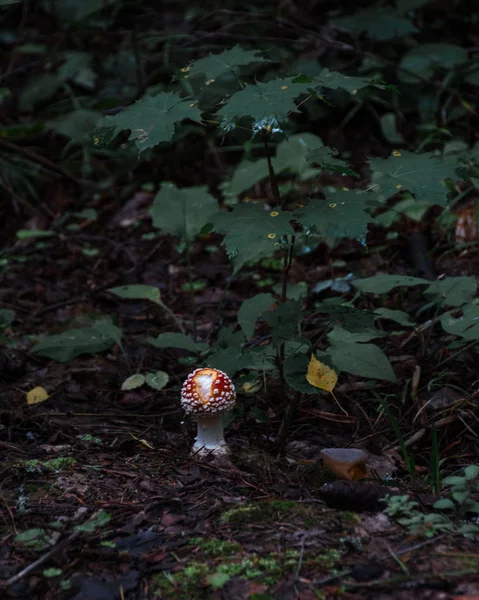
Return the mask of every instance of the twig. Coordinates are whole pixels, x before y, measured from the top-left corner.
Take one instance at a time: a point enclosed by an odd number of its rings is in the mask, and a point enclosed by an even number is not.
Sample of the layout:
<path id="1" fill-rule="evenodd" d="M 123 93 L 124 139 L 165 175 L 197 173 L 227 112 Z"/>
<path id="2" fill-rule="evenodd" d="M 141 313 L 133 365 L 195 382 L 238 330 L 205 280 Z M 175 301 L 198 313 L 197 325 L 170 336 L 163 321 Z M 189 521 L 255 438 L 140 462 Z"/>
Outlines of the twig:
<path id="1" fill-rule="evenodd" d="M 80 535 L 80 531 L 75 531 L 67 538 L 58 544 L 45 554 L 13 576 L 6 580 L 0 582 L 0 587 L 6 588 L 15 584 L 37 568 L 49 560 L 53 556 L 61 550 L 62 550 L 66 547 Z"/>

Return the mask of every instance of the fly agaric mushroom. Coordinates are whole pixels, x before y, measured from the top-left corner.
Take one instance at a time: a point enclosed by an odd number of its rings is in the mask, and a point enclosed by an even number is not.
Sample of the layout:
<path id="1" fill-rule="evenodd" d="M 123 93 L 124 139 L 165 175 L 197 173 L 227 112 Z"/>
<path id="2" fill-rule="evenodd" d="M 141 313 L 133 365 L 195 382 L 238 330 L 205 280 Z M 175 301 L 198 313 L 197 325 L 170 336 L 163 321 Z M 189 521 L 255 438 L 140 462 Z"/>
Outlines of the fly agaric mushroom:
<path id="1" fill-rule="evenodd" d="M 228 449 L 224 439 L 222 417 L 224 412 L 231 410 L 235 404 L 236 396 L 235 388 L 229 377 L 222 371 L 210 368 L 198 368 L 189 375 L 183 385 L 181 395 L 181 405 L 186 412 L 194 416 L 197 421 L 197 435 L 193 449 L 193 453 L 204 454 L 224 455 L 228 453 Z"/>

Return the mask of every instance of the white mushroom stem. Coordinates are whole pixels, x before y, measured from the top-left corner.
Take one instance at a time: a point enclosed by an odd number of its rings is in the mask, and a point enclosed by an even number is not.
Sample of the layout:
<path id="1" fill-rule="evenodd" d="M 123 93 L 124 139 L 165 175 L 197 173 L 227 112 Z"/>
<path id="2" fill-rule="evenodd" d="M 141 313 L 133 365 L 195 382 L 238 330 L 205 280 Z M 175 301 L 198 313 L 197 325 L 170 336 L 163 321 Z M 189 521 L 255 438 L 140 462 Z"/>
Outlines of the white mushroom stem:
<path id="1" fill-rule="evenodd" d="M 193 453 L 216 454 L 228 454 L 228 448 L 224 440 L 223 413 L 218 414 L 202 414 L 196 415 L 197 425 L 197 435 L 193 449 Z"/>

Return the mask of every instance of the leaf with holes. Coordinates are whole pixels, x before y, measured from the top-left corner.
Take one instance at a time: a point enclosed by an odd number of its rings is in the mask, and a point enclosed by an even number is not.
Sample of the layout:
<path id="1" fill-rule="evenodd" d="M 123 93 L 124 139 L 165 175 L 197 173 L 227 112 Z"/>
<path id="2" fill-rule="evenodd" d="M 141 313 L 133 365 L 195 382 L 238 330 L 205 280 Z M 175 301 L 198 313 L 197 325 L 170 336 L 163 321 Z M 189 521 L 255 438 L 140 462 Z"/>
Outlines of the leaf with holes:
<path id="1" fill-rule="evenodd" d="M 367 196 L 353 191 L 338 190 L 325 192 L 326 199 L 314 199 L 302 210 L 294 212 L 298 220 L 305 228 L 313 228 L 324 236 L 339 238 L 351 238 L 363 241 L 367 233 L 368 223 L 374 222 L 374 218 L 366 212 L 365 200 Z"/>
<path id="2" fill-rule="evenodd" d="M 123 110 L 115 116 L 106 116 L 99 125 L 108 128 L 114 128 L 113 134 L 116 135 L 125 130 L 131 130 L 128 140 L 133 140 L 140 153 L 161 143 L 170 142 L 175 133 L 175 126 L 182 121 L 187 119 L 197 122 L 201 122 L 201 112 L 192 101 L 181 97 L 175 92 L 163 92 L 153 96 L 145 95 L 139 101 Z"/>
<path id="3" fill-rule="evenodd" d="M 479 306 L 475 305 L 467 305 L 462 310 L 462 316 L 454 317 L 449 313 L 443 314 L 441 317 L 441 324 L 443 328 L 447 333 L 458 336 L 468 341 L 479 340 Z"/>
<path id="4" fill-rule="evenodd" d="M 110 323 L 102 321 L 89 328 L 71 329 L 59 334 L 46 337 L 32 347 L 30 352 L 61 362 L 67 362 L 83 354 L 92 354 L 104 351 L 116 344 L 121 345 L 121 341 L 122 333 L 120 329 Z"/>
<path id="5" fill-rule="evenodd" d="M 467 303 L 472 302 L 476 293 L 477 283 L 475 277 L 446 277 L 448 278 L 431 283 L 425 291 L 424 295 L 434 302 L 439 306 L 459 307 Z"/>
<path id="6" fill-rule="evenodd" d="M 263 204 L 252 204 L 247 203 L 238 205 L 232 212 L 221 211 L 213 219 L 213 230 L 219 233 L 225 234 L 224 243 L 229 256 L 233 259 L 236 271 L 248 261 L 256 261 L 262 257 L 271 255 L 279 246 L 282 236 L 295 233 L 289 222 L 292 217 L 291 213 L 283 213 L 276 209 L 265 211 Z"/>
<path id="7" fill-rule="evenodd" d="M 299 111 L 294 100 L 303 94 L 307 93 L 311 86 L 310 83 L 294 83 L 293 78 L 278 79 L 254 85 L 247 85 L 241 90 L 232 95 L 217 113 L 221 120 L 219 125 L 226 131 L 232 130 L 240 119 L 247 117 L 253 119 L 253 131 L 257 133 L 265 129 L 269 131 L 279 129 L 281 124 L 288 119 L 289 113 Z"/>
<path id="8" fill-rule="evenodd" d="M 216 199 L 208 192 L 206 187 L 201 186 L 185 188 L 178 188 L 172 183 L 165 183 L 155 197 L 151 210 L 154 226 L 171 234 L 176 235 L 187 241 L 192 241 L 206 224 L 210 222 L 212 216 L 218 212 L 218 204 Z"/>
<path id="9" fill-rule="evenodd" d="M 447 191 L 443 180 L 447 178 L 456 179 L 455 173 L 457 158 L 452 156 L 442 159 L 431 152 L 419 154 L 411 153 L 407 151 L 395 151 L 388 159 L 370 159 L 369 162 L 373 173 L 372 180 L 379 188 L 382 195 L 386 198 L 401 192 L 408 191 L 418 200 L 445 207 L 447 203 Z"/>
<path id="10" fill-rule="evenodd" d="M 202 73 L 208 81 L 214 80 L 227 72 L 235 72 L 240 67 L 251 63 L 264 62 L 269 62 L 267 59 L 263 58 L 258 50 L 245 50 L 238 45 L 230 49 L 217 54 L 210 54 L 206 57 L 194 61 L 187 67 L 183 71 L 185 77 L 194 76 Z"/>

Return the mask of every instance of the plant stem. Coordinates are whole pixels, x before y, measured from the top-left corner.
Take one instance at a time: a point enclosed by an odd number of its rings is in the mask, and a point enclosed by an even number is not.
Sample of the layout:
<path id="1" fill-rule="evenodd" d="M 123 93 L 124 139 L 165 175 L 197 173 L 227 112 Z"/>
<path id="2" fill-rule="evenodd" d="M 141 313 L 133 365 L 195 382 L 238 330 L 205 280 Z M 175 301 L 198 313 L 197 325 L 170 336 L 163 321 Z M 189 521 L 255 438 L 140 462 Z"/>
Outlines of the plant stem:
<path id="1" fill-rule="evenodd" d="M 191 245 L 188 240 L 186 250 L 187 261 L 188 277 L 188 283 L 190 296 L 192 316 L 192 327 L 193 339 L 195 343 L 197 340 L 197 314 L 195 300 L 193 285 L 193 277 L 191 261 Z"/>
<path id="2" fill-rule="evenodd" d="M 266 132 L 263 137 L 269 173 L 270 183 L 274 199 L 277 206 L 281 206 L 281 200 L 278 186 L 276 177 L 272 163 L 268 141 L 269 134 L 270 133 Z"/>
<path id="3" fill-rule="evenodd" d="M 156 303 L 174 320 L 178 328 L 181 332 L 181 333 L 186 334 L 186 332 L 184 328 L 179 320 L 171 309 L 165 304 L 160 300 L 157 300 Z"/>

